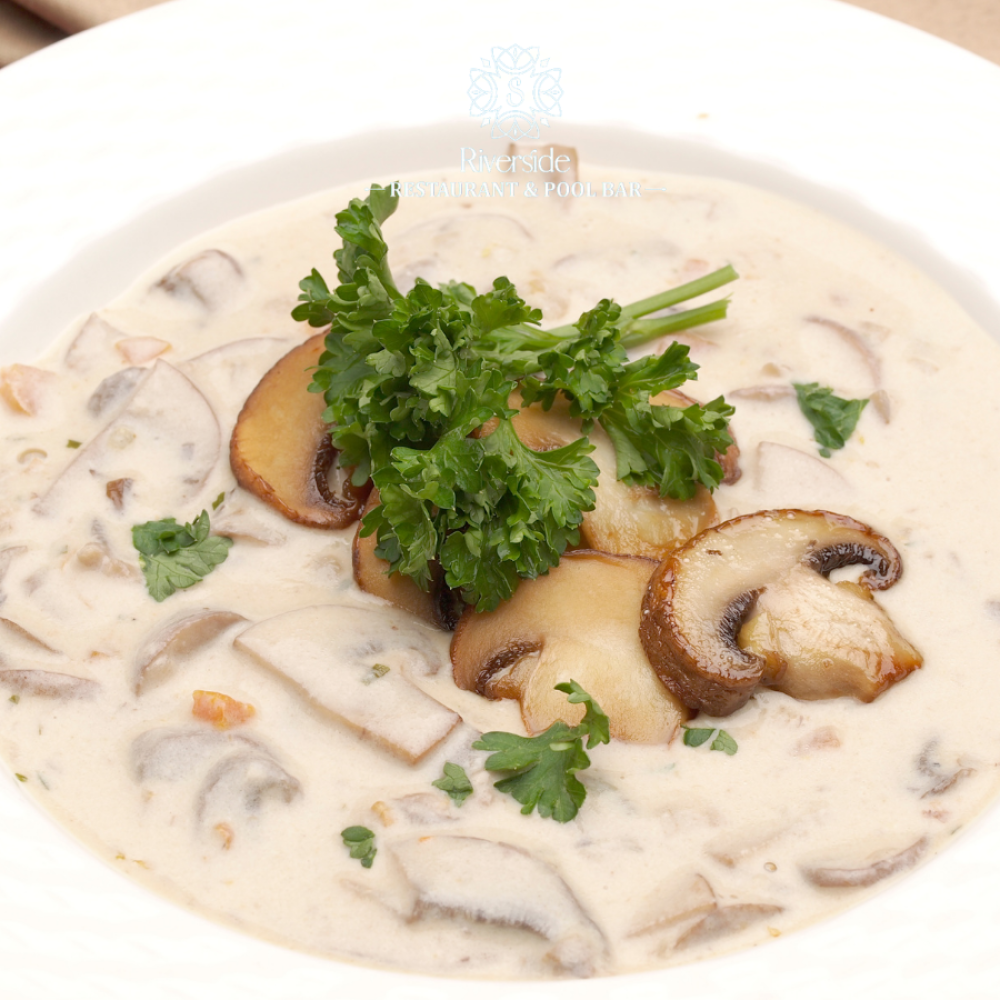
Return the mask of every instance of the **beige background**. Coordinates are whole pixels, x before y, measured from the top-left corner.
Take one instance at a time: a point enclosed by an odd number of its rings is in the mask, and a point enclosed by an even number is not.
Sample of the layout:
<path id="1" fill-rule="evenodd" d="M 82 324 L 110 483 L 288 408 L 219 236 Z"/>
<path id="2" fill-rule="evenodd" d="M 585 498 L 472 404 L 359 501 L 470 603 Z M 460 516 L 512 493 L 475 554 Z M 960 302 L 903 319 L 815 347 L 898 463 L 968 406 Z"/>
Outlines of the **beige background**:
<path id="1" fill-rule="evenodd" d="M 0 66 L 5 65 L 65 36 L 122 15 L 170 0 L 0 0 Z M 1000 0 L 841 0 L 917 27 L 1000 64 Z"/>

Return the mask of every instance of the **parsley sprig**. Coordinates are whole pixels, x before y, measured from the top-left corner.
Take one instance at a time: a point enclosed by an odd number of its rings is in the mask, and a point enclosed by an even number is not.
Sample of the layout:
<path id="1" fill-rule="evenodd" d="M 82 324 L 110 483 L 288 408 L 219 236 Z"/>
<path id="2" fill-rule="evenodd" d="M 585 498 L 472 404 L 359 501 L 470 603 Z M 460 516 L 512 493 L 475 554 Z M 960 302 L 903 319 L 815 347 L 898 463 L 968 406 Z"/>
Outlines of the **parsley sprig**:
<path id="1" fill-rule="evenodd" d="M 377 853 L 375 845 L 375 834 L 368 828 L 361 826 L 351 826 L 341 831 L 341 836 L 344 846 L 348 848 L 351 859 L 359 860 L 362 866 L 367 869 L 371 868 Z"/>
<path id="2" fill-rule="evenodd" d="M 721 398 L 685 409 L 651 405 L 650 397 L 697 376 L 685 346 L 675 344 L 662 354 L 629 362 L 625 348 L 725 316 L 727 301 L 645 318 L 732 281 L 737 273 L 729 266 L 701 279 L 622 308 L 606 298 L 572 325 L 542 331 L 542 313 L 522 300 L 507 278 L 499 277 L 485 294 L 457 281 L 434 287 L 420 278 L 404 297 L 392 279 L 381 225 L 398 205 L 389 188 L 373 186 L 366 200 L 355 199 L 336 219 L 343 246 L 335 252 L 339 284 L 332 292 L 316 269 L 304 280 L 293 318 L 330 329 L 310 390 L 324 393 L 333 442 L 357 486 L 372 478 L 382 502 L 364 517 L 362 534 L 378 533 L 377 555 L 428 590 L 440 566 L 446 585 L 484 612 L 512 595 L 520 579 L 538 577 L 557 564 L 566 547 L 577 543 L 584 512 L 593 508 L 597 470 L 586 434 L 600 421 L 616 447 L 618 477 L 629 483 L 657 487 L 662 495 L 689 499 L 699 483 L 713 490 L 724 475 L 716 457 L 732 443 L 725 427 L 734 410 Z M 525 402 L 551 407 L 557 395 L 567 398 L 583 425 L 583 437 L 560 449 L 535 453 L 514 434 L 509 398 L 518 382 Z M 475 433 L 493 421 L 492 433 Z"/>
<path id="3" fill-rule="evenodd" d="M 193 523 L 179 525 L 174 517 L 133 526 L 132 531 L 133 544 L 139 553 L 139 559 L 149 593 L 156 601 L 161 602 L 178 590 L 190 587 L 199 582 L 227 558 L 232 539 L 221 536 L 210 536 L 210 520 L 207 511 L 203 510 Z"/>
<path id="4" fill-rule="evenodd" d="M 836 396 L 830 388 L 821 386 L 817 383 L 793 383 L 800 409 L 814 429 L 814 436 L 823 457 L 830 457 L 832 450 L 843 449 L 848 438 L 853 434 L 862 412 L 868 403 L 869 399 L 847 399 Z"/>
<path id="5" fill-rule="evenodd" d="M 461 806 L 467 797 L 473 794 L 474 790 L 470 780 L 464 769 L 459 765 L 449 761 L 444 763 L 442 777 L 430 783 L 435 787 L 445 792 L 457 806 Z"/>
<path id="6" fill-rule="evenodd" d="M 493 751 L 485 763 L 486 770 L 511 772 L 493 784 L 497 790 L 509 794 L 522 805 L 521 813 L 529 815 L 536 807 L 540 816 L 564 823 L 575 817 L 586 797 L 586 789 L 575 774 L 590 767 L 590 759 L 584 748 L 584 739 L 588 749 L 611 740 L 609 718 L 588 693 L 575 680 L 555 685 L 555 689 L 567 694 L 569 703 L 586 705 L 583 720 L 572 728 L 562 721 L 556 721 L 537 737 L 524 737 L 501 731 L 488 732 L 472 745 L 473 749 Z"/>

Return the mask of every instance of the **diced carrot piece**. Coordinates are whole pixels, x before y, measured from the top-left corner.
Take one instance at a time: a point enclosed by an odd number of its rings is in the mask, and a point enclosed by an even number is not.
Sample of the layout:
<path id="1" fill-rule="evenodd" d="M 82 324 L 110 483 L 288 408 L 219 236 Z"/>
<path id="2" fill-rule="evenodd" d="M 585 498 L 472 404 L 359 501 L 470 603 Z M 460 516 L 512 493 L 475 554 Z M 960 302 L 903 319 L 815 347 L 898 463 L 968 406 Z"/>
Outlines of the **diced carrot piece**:
<path id="1" fill-rule="evenodd" d="M 193 704 L 192 713 L 195 717 L 211 723 L 220 729 L 227 729 L 246 722 L 255 715 L 254 705 L 238 701 L 223 693 L 197 690 L 193 692 Z"/>

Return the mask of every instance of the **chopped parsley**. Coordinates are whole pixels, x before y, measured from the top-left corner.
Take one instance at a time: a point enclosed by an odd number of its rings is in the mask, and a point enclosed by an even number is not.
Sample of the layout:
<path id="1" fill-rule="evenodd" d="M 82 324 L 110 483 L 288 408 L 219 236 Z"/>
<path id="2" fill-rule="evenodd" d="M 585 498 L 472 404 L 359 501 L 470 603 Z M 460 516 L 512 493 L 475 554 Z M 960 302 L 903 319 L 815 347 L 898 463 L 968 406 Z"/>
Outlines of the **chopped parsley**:
<path id="1" fill-rule="evenodd" d="M 577 726 L 571 727 L 561 720 L 555 722 L 537 737 L 524 737 L 505 732 L 488 732 L 472 745 L 474 749 L 494 751 L 485 763 L 486 770 L 511 772 L 493 786 L 522 804 L 521 813 L 529 814 L 536 808 L 541 816 L 565 823 L 575 818 L 586 797 L 586 789 L 576 776 L 576 772 L 590 768 L 590 759 L 584 748 L 584 738 L 588 749 L 610 740 L 609 718 L 577 682 L 555 684 L 555 689 L 567 694 L 570 704 L 586 704 L 585 716 Z"/>
<path id="2" fill-rule="evenodd" d="M 616 445 L 618 477 L 680 499 L 691 497 L 699 484 L 715 489 L 724 475 L 716 457 L 732 443 L 726 427 L 734 410 L 722 399 L 685 408 L 652 405 L 649 398 L 697 376 L 686 347 L 675 343 L 662 354 L 629 361 L 625 348 L 726 316 L 727 300 L 651 318 L 644 318 L 726 284 L 738 276 L 731 267 L 623 308 L 605 298 L 573 324 L 543 331 L 541 311 L 526 304 L 506 277 L 498 277 L 483 295 L 465 283 L 449 282 L 435 287 L 420 278 L 405 296 L 394 285 L 381 226 L 399 203 L 389 189 L 374 185 L 365 201 L 355 199 L 336 217 L 343 246 L 335 252 L 339 284 L 332 291 L 316 269 L 303 280 L 294 318 L 316 327 L 331 326 L 310 389 L 324 394 L 332 440 L 356 486 L 372 479 L 382 501 L 363 517 L 362 535 L 377 534 L 376 554 L 389 563 L 389 571 L 410 577 L 426 591 L 442 570 L 445 584 L 482 612 L 510 597 L 521 579 L 536 578 L 555 566 L 568 546 L 577 544 L 583 513 L 593 508 L 598 469 L 589 456 L 591 427 L 599 421 Z M 582 436 L 564 447 L 538 453 L 525 446 L 514 433 L 509 398 L 518 384 L 525 402 L 551 407 L 557 395 L 569 400 L 572 415 L 582 420 Z M 492 433 L 476 435 L 488 423 Z"/>
<path id="3" fill-rule="evenodd" d="M 832 450 L 841 449 L 854 431 L 862 412 L 869 401 L 868 399 L 844 399 L 836 396 L 830 388 L 821 386 L 817 383 L 793 383 L 797 396 L 800 409 L 814 429 L 814 436 L 823 457 L 830 457 Z"/>
<path id="4" fill-rule="evenodd" d="M 443 766 L 443 777 L 433 781 L 432 785 L 447 793 L 457 806 L 461 806 L 467 797 L 473 794 L 473 787 L 464 769 L 459 765 L 447 761 Z"/>
<path id="5" fill-rule="evenodd" d="M 710 750 L 722 752 L 730 756 L 734 755 L 738 749 L 738 745 L 735 739 L 725 730 L 712 728 L 695 728 L 683 726 L 684 731 L 683 742 L 685 746 L 698 747 L 704 744 L 715 734 L 715 738 L 711 744 Z"/>
<path id="6" fill-rule="evenodd" d="M 148 522 L 132 527 L 133 544 L 140 554 L 139 559 L 150 595 L 157 601 L 162 601 L 180 589 L 188 588 L 199 582 L 227 558 L 232 539 L 220 536 L 210 536 L 210 522 L 208 512 L 203 510 L 193 523 L 179 525 L 174 518 Z"/>
<path id="7" fill-rule="evenodd" d="M 352 826 L 344 829 L 341 833 L 344 845 L 350 849 L 350 857 L 360 861 L 364 868 L 371 868 L 378 849 L 374 847 L 375 835 L 371 830 L 362 826 Z"/>
<path id="8" fill-rule="evenodd" d="M 390 666 L 380 663 L 374 663 L 367 673 L 362 678 L 362 684 L 369 685 L 384 676 L 390 672 Z"/>
<path id="9" fill-rule="evenodd" d="M 212 507 L 213 511 L 217 511 L 226 498 L 226 494 L 224 491 L 219 493 L 215 500 L 212 503 Z"/>
<path id="10" fill-rule="evenodd" d="M 72 449 L 77 449 L 81 447 L 81 442 L 73 439 L 68 439 L 65 447 Z"/>

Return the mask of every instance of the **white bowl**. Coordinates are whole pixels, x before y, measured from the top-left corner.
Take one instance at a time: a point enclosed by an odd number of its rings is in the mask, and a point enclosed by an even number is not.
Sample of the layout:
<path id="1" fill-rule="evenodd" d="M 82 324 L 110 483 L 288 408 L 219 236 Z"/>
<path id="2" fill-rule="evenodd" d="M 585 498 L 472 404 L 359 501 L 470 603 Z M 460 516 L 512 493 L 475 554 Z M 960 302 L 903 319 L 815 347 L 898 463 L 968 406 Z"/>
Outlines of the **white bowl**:
<path id="1" fill-rule="evenodd" d="M 1000 135 L 991 126 L 1000 102 L 1000 68 L 908 28 L 829 0 L 669 0 L 617 8 L 512 3 L 480 11 L 465 3 L 386 4 L 349 10 L 322 0 L 177 0 L 61 43 L 0 72 L 0 359 L 29 360 L 77 314 L 99 307 L 173 244 L 234 216 L 353 178 L 458 164 L 458 147 L 487 145 L 487 132 L 469 112 L 469 71 L 497 45 L 535 45 L 560 69 L 564 98 L 538 143 L 576 143 L 590 162 L 720 174 L 764 186 L 815 205 L 872 234 L 937 278 L 995 336 L 1000 329 L 1000 199 L 996 180 Z M 1000 814 L 995 807 L 949 850 L 900 884 L 841 916 L 756 950 L 674 970 L 582 983 L 465 983 L 382 972 L 296 954 L 226 930 L 150 895 L 98 862 L 27 799 L 12 778 L 0 783 L 0 995 L 14 1000 L 199 998 L 456 1000 L 471 988 L 482 999 L 690 997 L 934 997 L 953 992 L 979 997 L 1000 983 L 1000 960 L 992 957 L 1000 918 L 1000 869 L 991 847 L 1000 834 Z"/>

